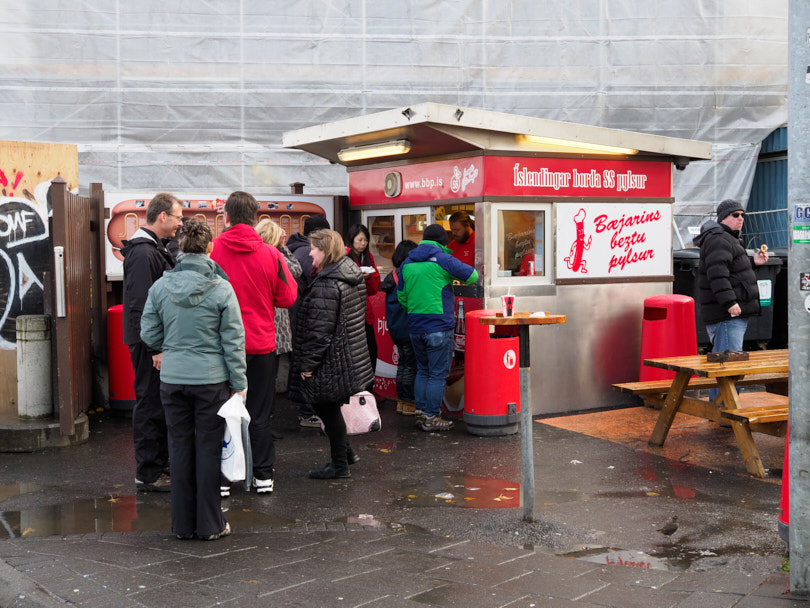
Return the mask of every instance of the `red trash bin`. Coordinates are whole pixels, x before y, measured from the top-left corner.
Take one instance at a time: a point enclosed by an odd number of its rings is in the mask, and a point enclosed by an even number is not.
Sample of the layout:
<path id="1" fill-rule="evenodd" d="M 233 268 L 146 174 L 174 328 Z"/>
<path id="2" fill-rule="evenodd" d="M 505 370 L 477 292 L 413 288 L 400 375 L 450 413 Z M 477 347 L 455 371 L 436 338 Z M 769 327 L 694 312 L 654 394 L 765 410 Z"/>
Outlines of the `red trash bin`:
<path id="1" fill-rule="evenodd" d="M 498 436 L 517 433 L 519 423 L 520 401 L 519 342 L 516 327 L 489 326 L 480 324 L 480 317 L 496 315 L 496 310 L 474 310 L 466 313 L 465 375 L 464 406 L 463 419 L 470 434 L 482 436 Z"/>
<path id="2" fill-rule="evenodd" d="M 109 405 L 111 410 L 117 410 L 125 412 L 131 412 L 135 404 L 134 381 L 134 372 L 128 346 L 123 343 L 123 305 L 118 305 L 108 308 L 108 359 L 109 381 Z"/>
<path id="3" fill-rule="evenodd" d="M 639 381 L 646 381 L 673 378 L 676 373 L 643 365 L 644 359 L 677 356 L 697 355 L 697 341 L 693 298 L 683 295 L 673 294 L 652 296 L 645 299 L 644 306 L 641 339 L 641 351 L 639 373 Z"/>

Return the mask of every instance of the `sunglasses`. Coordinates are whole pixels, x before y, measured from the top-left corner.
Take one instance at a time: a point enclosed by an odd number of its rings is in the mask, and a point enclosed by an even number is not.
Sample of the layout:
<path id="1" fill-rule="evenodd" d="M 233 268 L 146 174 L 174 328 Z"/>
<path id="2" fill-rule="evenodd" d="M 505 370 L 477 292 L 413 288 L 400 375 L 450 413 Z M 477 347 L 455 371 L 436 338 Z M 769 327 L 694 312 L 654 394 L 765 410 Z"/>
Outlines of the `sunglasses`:
<path id="1" fill-rule="evenodd" d="M 735 218 L 745 217 L 745 213 L 743 212 L 735 212 L 730 215 Z"/>

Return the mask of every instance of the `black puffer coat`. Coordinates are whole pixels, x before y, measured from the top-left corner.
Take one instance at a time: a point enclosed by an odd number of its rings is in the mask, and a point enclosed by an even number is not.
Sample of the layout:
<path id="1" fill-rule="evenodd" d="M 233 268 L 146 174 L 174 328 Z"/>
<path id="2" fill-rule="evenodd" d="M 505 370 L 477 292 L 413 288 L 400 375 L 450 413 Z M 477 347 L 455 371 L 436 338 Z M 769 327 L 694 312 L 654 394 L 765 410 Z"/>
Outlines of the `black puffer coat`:
<path id="1" fill-rule="evenodd" d="M 293 368 L 299 391 L 308 403 L 345 403 L 351 395 L 360 391 L 371 383 L 373 376 L 366 339 L 365 328 L 366 293 L 364 278 L 358 266 L 346 256 L 328 266 L 317 274 L 305 293 L 298 313 L 294 335 Z M 300 378 L 301 371 L 312 371 L 313 375 L 302 382 Z"/>
<path id="2" fill-rule="evenodd" d="M 714 221 L 707 221 L 701 228 L 701 232 L 693 241 L 696 246 L 700 247 L 700 256 L 698 282 L 698 293 L 701 316 L 705 324 L 712 324 L 731 319 L 728 309 L 736 303 L 741 307 L 741 318 L 760 314 L 759 293 L 752 261 L 741 243 L 738 232 Z"/>

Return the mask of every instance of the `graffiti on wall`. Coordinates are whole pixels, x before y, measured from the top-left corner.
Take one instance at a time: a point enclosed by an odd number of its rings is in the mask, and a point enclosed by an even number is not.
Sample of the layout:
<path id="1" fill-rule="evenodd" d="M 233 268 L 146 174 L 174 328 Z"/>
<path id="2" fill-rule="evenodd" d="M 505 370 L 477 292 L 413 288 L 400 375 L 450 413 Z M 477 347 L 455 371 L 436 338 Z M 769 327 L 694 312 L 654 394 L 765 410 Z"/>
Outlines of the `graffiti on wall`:
<path id="1" fill-rule="evenodd" d="M 12 189 L 20 182 L 21 173 L 8 180 L 3 173 L 0 182 L 3 186 L 3 194 L 0 198 L 0 349 L 14 349 L 16 345 L 16 317 L 23 314 L 42 314 L 44 310 L 43 277 L 49 266 L 48 213 L 46 197 L 49 182 L 37 187 L 36 191 L 44 200 L 38 201 L 36 196 L 26 191 L 26 198 L 15 196 Z"/>

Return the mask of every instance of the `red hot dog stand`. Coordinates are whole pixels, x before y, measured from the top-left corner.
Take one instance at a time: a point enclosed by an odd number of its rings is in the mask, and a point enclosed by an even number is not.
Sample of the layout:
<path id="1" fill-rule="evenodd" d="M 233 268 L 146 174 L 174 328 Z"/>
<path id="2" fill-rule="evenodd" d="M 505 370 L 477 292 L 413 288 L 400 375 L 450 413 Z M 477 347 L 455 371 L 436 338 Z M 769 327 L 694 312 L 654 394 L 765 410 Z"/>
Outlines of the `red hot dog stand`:
<path id="1" fill-rule="evenodd" d="M 431 103 L 425 103 L 284 133 L 284 146 L 300 149 L 348 167 L 349 211 L 359 212 L 371 233 L 371 249 L 383 276 L 391 270 L 390 256 L 399 240 L 409 238 L 419 243 L 424 226 L 437 221 L 449 229 L 448 219 L 455 210 L 466 210 L 475 220 L 475 265 L 481 277 L 477 286 L 456 286 L 456 295 L 465 299 L 465 309 L 500 308 L 500 295 L 514 294 L 516 311 L 544 310 L 567 315 L 568 322 L 552 331 L 539 332 L 531 347 L 534 414 L 574 411 L 622 404 L 628 396 L 611 391 L 610 384 L 634 378 L 638 372 L 643 301 L 648 296 L 672 292 L 672 234 L 673 170 L 683 168 L 692 160 L 711 159 L 711 145 L 707 143 Z M 384 340 L 385 324 L 379 323 L 378 341 Z"/>

